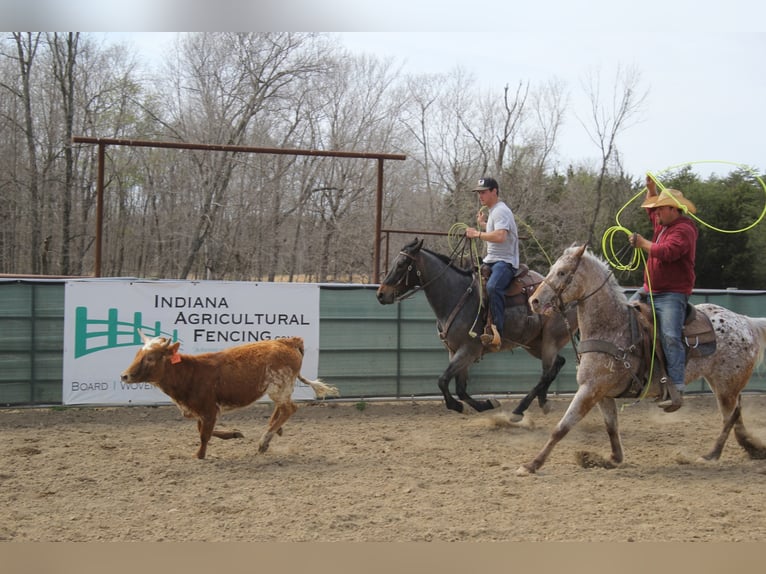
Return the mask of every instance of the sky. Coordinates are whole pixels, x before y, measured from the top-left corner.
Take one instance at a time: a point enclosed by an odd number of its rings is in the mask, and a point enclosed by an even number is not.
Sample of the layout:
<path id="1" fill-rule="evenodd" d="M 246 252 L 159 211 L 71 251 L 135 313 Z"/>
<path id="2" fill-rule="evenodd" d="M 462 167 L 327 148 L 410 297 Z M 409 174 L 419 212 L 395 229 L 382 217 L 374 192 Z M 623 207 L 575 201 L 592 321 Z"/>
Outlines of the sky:
<path id="1" fill-rule="evenodd" d="M 474 74 L 480 88 L 501 89 L 505 84 L 514 89 L 521 80 L 540 85 L 551 80 L 560 80 L 568 94 L 568 111 L 559 151 L 561 161 L 598 161 L 600 150 L 591 139 L 582 123 L 592 128 L 588 78 L 598 78 L 604 104 L 610 108 L 618 71 L 633 69 L 640 75 L 639 90 L 646 93 L 643 109 L 620 134 L 617 144 L 629 173 L 658 172 L 678 164 L 707 161 L 717 162 L 696 164 L 701 171 L 730 171 L 730 166 L 719 161 L 745 164 L 762 173 L 766 166 L 766 146 L 762 139 L 766 133 L 766 76 L 761 72 L 766 54 L 766 33 L 708 33 L 694 32 L 670 35 L 657 32 L 629 34 L 624 30 L 620 32 L 581 35 L 571 32 L 543 38 L 536 32 L 475 34 L 469 33 L 342 33 L 343 42 L 353 51 L 365 51 L 406 61 L 405 69 L 412 72 L 446 72 L 458 66 Z"/>
<path id="2" fill-rule="evenodd" d="M 568 110 L 557 153 L 560 163 L 598 162 L 599 149 L 590 139 L 581 121 L 592 127 L 586 79 L 597 78 L 606 105 L 611 98 L 618 70 L 633 69 L 639 74 L 639 89 L 647 94 L 642 112 L 620 133 L 617 145 L 628 173 L 639 175 L 691 162 L 699 173 L 726 173 L 741 163 L 763 174 L 766 164 L 764 149 L 766 86 L 763 64 L 766 53 L 766 7 L 754 0 L 711 1 L 707 0 L 646 0 L 626 6 L 613 0 L 541 0 L 535 2 L 512 0 L 435 0 L 372 2 L 361 0 L 295 0 L 236 2 L 232 0 L 219 0 L 213 9 L 203 0 L 136 0 L 129 4 L 74 0 L 67 3 L 51 0 L 1 0 L 0 14 L 9 29 L 48 29 L 90 31 L 144 30 L 140 32 L 120 32 L 115 38 L 129 41 L 145 59 L 164 52 L 177 30 L 333 31 L 351 52 L 394 58 L 406 73 L 448 73 L 458 67 L 474 75 L 480 89 L 497 89 L 525 82 L 535 85 L 554 80 L 561 82 L 568 95 Z M 16 11 L 1 13 L 17 3 Z"/>

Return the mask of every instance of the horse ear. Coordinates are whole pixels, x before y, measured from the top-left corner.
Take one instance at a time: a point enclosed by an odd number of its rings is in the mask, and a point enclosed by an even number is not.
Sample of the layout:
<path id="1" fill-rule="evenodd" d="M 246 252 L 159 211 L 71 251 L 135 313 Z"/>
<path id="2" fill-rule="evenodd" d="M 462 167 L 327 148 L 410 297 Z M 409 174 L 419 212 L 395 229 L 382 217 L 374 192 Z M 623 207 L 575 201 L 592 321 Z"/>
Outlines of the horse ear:
<path id="1" fill-rule="evenodd" d="M 583 255 L 587 247 L 587 244 L 583 244 L 578 250 L 576 253 L 576 257 L 581 258 Z"/>
<path id="2" fill-rule="evenodd" d="M 421 249 L 424 242 L 424 239 L 420 239 L 417 245 L 417 250 L 419 251 Z M 416 240 L 417 242 L 417 239 Z"/>
<path id="3" fill-rule="evenodd" d="M 144 344 L 148 341 L 148 337 L 145 335 L 141 329 L 137 329 L 138 332 L 141 338 L 142 343 L 144 343 Z"/>

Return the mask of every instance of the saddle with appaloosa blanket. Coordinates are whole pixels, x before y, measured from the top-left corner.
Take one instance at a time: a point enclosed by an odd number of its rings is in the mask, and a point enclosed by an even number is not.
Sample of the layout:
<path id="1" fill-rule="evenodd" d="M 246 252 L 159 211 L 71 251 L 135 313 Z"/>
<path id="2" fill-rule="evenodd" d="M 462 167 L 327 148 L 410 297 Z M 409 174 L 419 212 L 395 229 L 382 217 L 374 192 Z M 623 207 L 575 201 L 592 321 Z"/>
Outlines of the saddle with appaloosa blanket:
<path id="1" fill-rule="evenodd" d="M 578 353 L 599 352 L 609 354 L 621 361 L 631 373 L 631 382 L 627 389 L 620 395 L 621 398 L 641 396 L 649 377 L 652 363 L 652 351 L 654 347 L 655 366 L 652 376 L 653 381 L 665 380 L 665 360 L 661 345 L 658 341 L 653 345 L 653 326 L 654 316 L 651 306 L 644 302 L 632 302 L 628 305 L 634 312 L 630 314 L 630 321 L 631 344 L 624 349 L 619 348 L 611 342 L 592 339 L 581 341 L 578 347 Z M 716 351 L 716 335 L 710 318 L 691 304 L 688 303 L 682 337 L 686 350 L 686 362 L 691 358 L 708 356 Z"/>

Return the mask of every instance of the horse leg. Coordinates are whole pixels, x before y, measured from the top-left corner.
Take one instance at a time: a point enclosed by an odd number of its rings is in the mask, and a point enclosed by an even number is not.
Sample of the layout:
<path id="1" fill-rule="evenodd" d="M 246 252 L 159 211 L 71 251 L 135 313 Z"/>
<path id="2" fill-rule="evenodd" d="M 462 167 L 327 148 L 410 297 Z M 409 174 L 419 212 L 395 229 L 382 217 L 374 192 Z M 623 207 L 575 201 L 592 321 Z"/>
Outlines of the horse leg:
<path id="1" fill-rule="evenodd" d="M 604 397 L 598 404 L 600 410 L 604 419 L 611 446 L 611 455 L 610 459 L 613 464 L 620 464 L 623 460 L 623 451 L 619 432 L 617 408 L 615 399 L 610 397 Z"/>
<path id="2" fill-rule="evenodd" d="M 470 405 L 474 409 L 478 412 L 481 412 L 499 407 L 500 403 L 496 399 L 477 400 L 470 396 L 467 391 L 468 375 L 468 369 L 467 367 L 457 373 L 455 378 L 456 384 L 456 391 L 459 398 Z"/>
<path id="3" fill-rule="evenodd" d="M 735 398 L 720 392 L 715 386 L 711 385 L 716 394 L 720 411 L 723 417 L 724 425 L 715 442 L 712 450 L 701 458 L 708 461 L 714 461 L 719 459 L 728 436 L 733 427 L 735 437 L 739 445 L 746 451 L 750 458 L 759 460 L 766 459 L 766 446 L 750 434 L 745 427 L 741 411 L 741 396 L 738 392 Z"/>
<path id="4" fill-rule="evenodd" d="M 547 415 L 550 411 L 550 405 L 547 404 L 547 396 L 548 390 L 551 384 L 556 378 L 561 369 L 567 360 L 562 356 L 557 354 L 552 367 L 547 372 L 541 382 L 543 385 L 537 394 L 538 404 L 541 409 Z"/>
<path id="5" fill-rule="evenodd" d="M 739 443 L 747 450 L 751 442 L 742 420 L 740 405 L 740 391 L 745 385 L 740 383 L 734 378 L 730 380 L 721 380 L 713 376 L 704 377 L 715 394 L 724 425 L 715 442 L 712 449 L 700 458 L 709 461 L 718 461 L 731 430 L 736 427 L 735 434 Z M 746 373 L 748 379 L 750 373 Z M 743 377 L 745 384 L 747 379 Z"/>
<path id="6" fill-rule="evenodd" d="M 747 453 L 751 459 L 760 460 L 766 459 L 766 446 L 759 440 L 750 434 L 746 428 L 741 413 L 740 403 L 741 401 L 741 394 L 735 410 L 736 414 L 730 415 L 728 424 L 733 426 L 735 437 L 738 443 Z M 723 432 L 726 431 L 726 425 Z"/>
<path id="7" fill-rule="evenodd" d="M 550 413 L 550 406 L 547 401 L 547 393 L 550 386 L 557 376 L 565 362 L 565 358 L 557 354 L 553 364 L 550 368 L 544 369 L 543 374 L 538 382 L 528 394 L 523 398 L 512 412 L 511 421 L 516 422 L 522 420 L 524 414 L 535 398 L 537 398 L 540 407 L 544 414 Z"/>
<path id="8" fill-rule="evenodd" d="M 707 455 L 703 455 L 702 458 L 709 461 L 715 461 L 719 459 L 723 449 L 731 430 L 735 424 L 741 424 L 741 409 L 738 403 L 728 416 L 724 418 L 724 426 L 718 436 L 711 451 Z"/>
<path id="9" fill-rule="evenodd" d="M 511 422 L 518 422 L 522 420 L 525 412 L 539 392 L 539 389 L 543 383 L 543 379 L 541 379 L 533 389 L 522 399 L 514 410 L 509 418 Z"/>
<path id="10" fill-rule="evenodd" d="M 740 446 L 745 450 L 751 459 L 761 460 L 766 459 L 766 446 L 750 434 L 745 427 L 741 414 L 741 410 L 738 406 L 739 416 L 733 421 L 733 425 L 735 437 Z"/>
<path id="11" fill-rule="evenodd" d="M 524 464 L 517 469 L 516 473 L 519 477 L 535 473 L 538 469 L 542 467 L 551 452 L 557 443 L 565 437 L 568 433 L 601 399 L 593 390 L 586 386 L 580 386 L 568 408 L 564 415 L 557 425 L 546 443 L 539 453 L 531 462 Z"/>
<path id="12" fill-rule="evenodd" d="M 451 380 L 452 376 L 448 374 L 449 368 L 438 378 L 438 386 L 442 393 L 445 403 L 447 409 L 462 413 L 464 409 L 463 404 L 452 396 L 449 389 L 449 381 Z"/>
<path id="13" fill-rule="evenodd" d="M 454 353 L 450 353 L 450 362 L 447 368 L 438 379 L 438 386 L 442 393 L 445 400 L 446 407 L 457 412 L 462 413 L 464 409 L 463 403 L 455 399 L 451 394 L 449 388 L 449 384 L 452 379 L 456 377 L 456 386 L 461 384 L 459 378 L 461 374 L 465 375 L 462 380 L 463 389 L 461 398 L 465 399 L 466 397 L 475 403 L 473 399 L 469 397 L 465 391 L 465 387 L 467 383 L 467 373 L 469 365 L 475 360 L 465 346 Z M 458 387 L 458 393 L 462 392 Z"/>

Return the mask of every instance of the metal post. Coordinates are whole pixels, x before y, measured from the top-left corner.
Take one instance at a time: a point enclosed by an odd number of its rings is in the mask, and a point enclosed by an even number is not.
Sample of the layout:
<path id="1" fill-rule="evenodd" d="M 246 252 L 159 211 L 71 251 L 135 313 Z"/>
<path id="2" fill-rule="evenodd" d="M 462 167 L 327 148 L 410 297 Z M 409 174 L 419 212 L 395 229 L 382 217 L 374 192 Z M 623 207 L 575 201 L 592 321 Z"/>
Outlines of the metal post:
<path id="1" fill-rule="evenodd" d="M 105 150 L 106 144 L 99 142 L 98 147 L 97 198 L 97 211 L 96 234 L 94 273 L 94 277 L 101 277 L 102 257 L 102 251 L 104 199 L 104 176 Z"/>
<path id="2" fill-rule="evenodd" d="M 378 158 L 377 165 L 377 179 L 376 202 L 375 227 L 375 240 L 373 254 L 374 263 L 373 270 L 373 283 L 377 285 L 380 281 L 380 247 L 381 239 L 382 217 L 383 187 L 383 158 Z"/>

